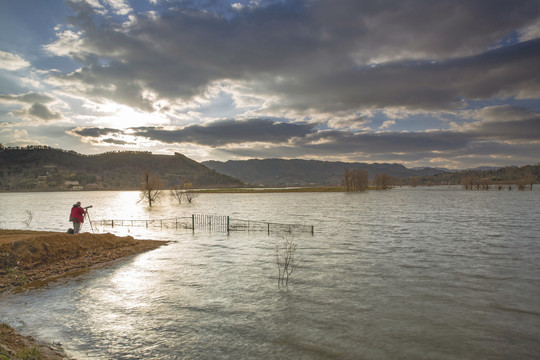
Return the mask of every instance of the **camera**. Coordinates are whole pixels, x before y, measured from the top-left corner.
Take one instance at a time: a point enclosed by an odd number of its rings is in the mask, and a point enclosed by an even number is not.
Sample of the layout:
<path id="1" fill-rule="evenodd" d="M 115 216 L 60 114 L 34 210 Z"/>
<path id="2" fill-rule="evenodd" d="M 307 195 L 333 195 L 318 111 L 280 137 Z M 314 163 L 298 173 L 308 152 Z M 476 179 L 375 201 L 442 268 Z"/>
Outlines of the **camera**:
<path id="1" fill-rule="evenodd" d="M 84 207 L 84 209 L 92 208 L 93 207 L 91 204 L 90 206 Z"/>

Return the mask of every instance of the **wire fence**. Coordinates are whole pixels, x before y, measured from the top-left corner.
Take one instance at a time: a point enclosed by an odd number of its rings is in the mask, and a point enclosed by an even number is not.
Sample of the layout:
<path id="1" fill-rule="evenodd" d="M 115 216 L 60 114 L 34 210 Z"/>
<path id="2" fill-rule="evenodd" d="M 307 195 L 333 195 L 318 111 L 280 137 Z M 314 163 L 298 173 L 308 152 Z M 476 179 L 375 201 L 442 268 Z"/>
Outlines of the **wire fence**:
<path id="1" fill-rule="evenodd" d="M 118 219 L 97 220 L 92 222 L 92 224 L 104 227 L 139 227 L 169 229 L 181 229 L 202 230 L 214 232 L 228 233 L 234 231 L 255 232 L 280 233 L 309 233 L 314 234 L 314 226 L 302 224 L 289 224 L 260 221 L 233 219 L 228 216 L 218 215 L 194 214 L 190 217 L 184 217 L 164 219 L 145 219 L 141 220 L 131 219 L 124 220 Z"/>

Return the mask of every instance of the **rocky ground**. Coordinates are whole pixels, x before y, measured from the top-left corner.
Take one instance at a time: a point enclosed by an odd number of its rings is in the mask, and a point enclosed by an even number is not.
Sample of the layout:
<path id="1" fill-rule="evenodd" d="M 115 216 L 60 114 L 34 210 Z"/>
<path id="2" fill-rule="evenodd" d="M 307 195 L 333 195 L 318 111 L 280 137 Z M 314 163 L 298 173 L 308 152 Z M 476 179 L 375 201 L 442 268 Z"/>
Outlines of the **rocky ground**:
<path id="1" fill-rule="evenodd" d="M 110 234 L 94 234 L 86 233 L 71 235 L 66 233 L 13 230 L 0 230 L 0 293 L 4 291 L 16 291 L 30 287 L 39 286 L 49 281 L 62 277 L 80 273 L 99 266 L 103 266 L 116 259 L 154 249 L 166 243 L 162 241 L 146 240 L 137 240 L 130 237 L 120 237 Z M 18 334 L 0 319 L 0 360 L 9 359 L 62 359 L 66 357 L 60 351 L 52 346 L 39 343 L 32 338 Z"/>

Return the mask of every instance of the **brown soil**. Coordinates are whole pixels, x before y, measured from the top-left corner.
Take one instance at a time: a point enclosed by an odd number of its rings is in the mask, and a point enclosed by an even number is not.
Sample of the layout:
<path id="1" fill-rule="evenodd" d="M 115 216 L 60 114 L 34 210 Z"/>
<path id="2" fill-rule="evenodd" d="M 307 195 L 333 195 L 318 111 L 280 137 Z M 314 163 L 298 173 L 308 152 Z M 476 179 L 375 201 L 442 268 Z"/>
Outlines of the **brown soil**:
<path id="1" fill-rule="evenodd" d="M 48 281 L 87 270 L 98 266 L 102 266 L 113 260 L 154 249 L 167 243 L 163 241 L 147 240 L 137 240 L 129 236 L 125 237 L 120 237 L 110 234 L 96 234 L 84 233 L 73 235 L 65 233 L 12 230 L 0 230 L 0 293 L 7 290 L 16 290 L 31 286 L 38 286 Z M 49 346 L 38 343 L 34 339 L 17 334 L 7 324 L 0 324 L 0 359 L 14 359 L 21 358 L 32 359 L 37 358 L 45 360 L 50 359 L 61 359 L 63 355 Z M 40 356 L 27 353 L 39 352 Z"/>

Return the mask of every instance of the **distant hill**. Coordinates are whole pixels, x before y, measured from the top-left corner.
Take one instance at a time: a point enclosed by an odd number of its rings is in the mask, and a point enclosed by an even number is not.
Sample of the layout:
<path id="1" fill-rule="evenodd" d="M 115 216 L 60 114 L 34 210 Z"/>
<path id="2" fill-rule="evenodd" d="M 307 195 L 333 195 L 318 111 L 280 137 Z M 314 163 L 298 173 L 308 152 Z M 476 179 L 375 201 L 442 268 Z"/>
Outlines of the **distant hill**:
<path id="1" fill-rule="evenodd" d="M 192 183 L 194 187 L 204 188 L 215 187 L 238 187 L 243 186 L 242 182 L 230 176 L 221 174 L 179 153 L 172 155 L 154 155 L 149 152 L 111 152 L 95 155 L 82 155 L 72 151 L 67 151 L 45 147 L 34 147 L 30 146 L 25 148 L 0 148 L 0 190 L 8 191 L 27 190 L 46 190 L 85 189 L 116 189 L 129 190 L 139 189 L 144 171 L 148 169 L 152 174 L 161 178 L 163 185 L 167 188 L 184 183 Z"/>
<path id="2" fill-rule="evenodd" d="M 252 185 L 275 186 L 336 186 L 341 184 L 345 168 L 367 170 L 370 180 L 380 174 L 384 173 L 396 178 L 408 178 L 414 176 L 430 176 L 444 172 L 443 170 L 431 168 L 415 169 L 409 169 L 399 164 L 376 163 L 372 164 L 363 163 L 331 162 L 313 160 L 253 159 L 242 161 L 206 161 L 202 163 L 215 171 L 240 179 Z"/>

